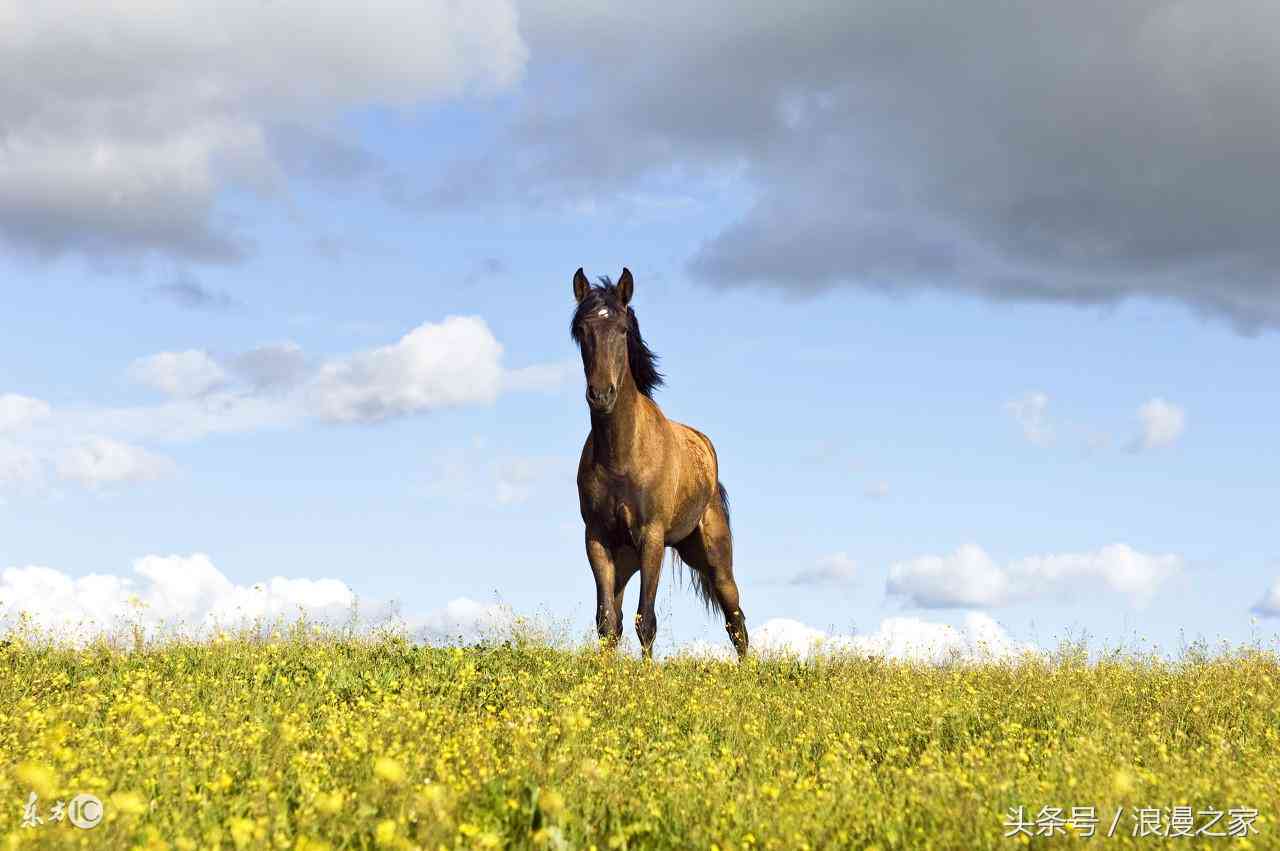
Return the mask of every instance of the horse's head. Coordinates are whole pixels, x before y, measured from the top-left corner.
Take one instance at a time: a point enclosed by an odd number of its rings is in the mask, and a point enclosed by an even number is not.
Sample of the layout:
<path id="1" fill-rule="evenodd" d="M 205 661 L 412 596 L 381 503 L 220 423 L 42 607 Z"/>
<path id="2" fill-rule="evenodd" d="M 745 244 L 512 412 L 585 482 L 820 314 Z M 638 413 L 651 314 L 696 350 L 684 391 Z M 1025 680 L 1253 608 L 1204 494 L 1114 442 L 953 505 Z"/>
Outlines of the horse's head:
<path id="1" fill-rule="evenodd" d="M 611 412 L 630 369 L 628 352 L 634 314 L 628 307 L 633 291 L 633 277 L 625 267 L 616 285 L 603 278 L 600 286 L 591 286 L 581 267 L 573 278 L 573 292 L 578 305 L 571 327 L 571 334 L 581 351 L 586 379 L 586 399 L 593 411 L 606 414 Z"/>

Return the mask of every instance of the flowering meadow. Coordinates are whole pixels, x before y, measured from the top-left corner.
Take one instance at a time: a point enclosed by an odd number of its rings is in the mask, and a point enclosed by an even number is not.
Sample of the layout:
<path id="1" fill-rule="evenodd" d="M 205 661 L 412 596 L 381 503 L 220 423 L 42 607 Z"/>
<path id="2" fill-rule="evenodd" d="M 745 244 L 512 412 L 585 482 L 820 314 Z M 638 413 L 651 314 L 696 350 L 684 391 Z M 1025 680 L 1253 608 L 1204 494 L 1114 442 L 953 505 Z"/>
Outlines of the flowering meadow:
<path id="1" fill-rule="evenodd" d="M 357 638 L 323 637 L 302 630 L 281 635 L 70 648 L 14 637 L 0 648 L 0 848 L 282 849 L 425 848 L 901 849 L 1074 848 L 1280 848 L 1280 668 L 1273 653 L 1256 650 L 1187 655 L 1176 661 L 1120 654 L 1099 658 L 1068 650 L 1001 663 L 916 664 L 857 657 L 750 658 L 743 664 L 685 657 L 650 663 L 622 654 L 524 641 L 464 647 L 421 647 L 392 636 Z M 65 807 L 79 794 L 101 801 L 96 827 L 74 827 Z"/>

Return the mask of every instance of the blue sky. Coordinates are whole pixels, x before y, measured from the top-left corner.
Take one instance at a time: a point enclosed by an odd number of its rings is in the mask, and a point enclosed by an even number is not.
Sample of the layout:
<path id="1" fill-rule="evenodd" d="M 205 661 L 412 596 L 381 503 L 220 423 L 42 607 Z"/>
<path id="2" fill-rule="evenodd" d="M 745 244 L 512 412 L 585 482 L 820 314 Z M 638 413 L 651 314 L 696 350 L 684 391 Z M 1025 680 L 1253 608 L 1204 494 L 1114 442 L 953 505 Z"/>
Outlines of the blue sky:
<path id="1" fill-rule="evenodd" d="M 234 3 L 205 22 L 225 36 L 212 59 L 191 14 L 141 10 L 114 21 L 119 39 L 92 57 L 120 72 L 93 86 L 35 62 L 92 42 L 92 21 L 57 31 L 22 11 L 23 61 L 52 104 L 32 109 L 30 91 L 3 90 L 14 125 L 0 160 L 0 266 L 10 323 L 0 353 L 0 614 L 34 609 L 46 621 L 115 617 L 136 593 L 155 617 L 329 609 L 356 595 L 374 611 L 392 599 L 415 625 L 461 632 L 511 611 L 589 632 L 595 606 L 574 487 L 577 454 L 589 428 L 579 358 L 568 337 L 572 273 L 636 275 L 635 310 L 668 378 L 658 403 L 714 440 L 732 502 L 743 609 L 767 642 L 793 643 L 813 629 L 835 636 L 987 635 L 1045 647 L 1086 632 L 1095 645 L 1274 638 L 1280 603 L 1280 560 L 1270 523 L 1278 464 L 1272 451 L 1280 293 L 1263 222 L 1273 202 L 1250 196 L 1268 126 L 1229 113 L 1252 92 L 1233 65 L 1189 59 L 1173 7 L 1143 3 L 1089 68 L 1020 55 L 1015 32 L 983 31 L 1001 62 L 1029 61 L 1030 98 L 996 98 L 1010 84 L 981 64 L 938 65 L 931 25 L 818 6 L 787 19 L 761 8 L 718 30 L 712 11 L 634 22 L 618 8 L 494 2 L 460 19 L 444 4 L 423 4 L 410 15 L 376 2 L 358 27 L 322 3 L 314 38 L 283 63 L 252 36 L 285 20 Z M 728 645 L 722 630 L 668 574 L 659 597 L 660 643 Z M 1259 61 L 1280 69 L 1278 52 L 1214 18 L 1181 23 L 1255 50 Z M 951 145 L 938 154 L 934 84 L 946 78 Z M 1047 141 L 1042 101 L 1078 107 Z M 1148 123 L 1175 134 L 1154 145 L 1141 132 Z M 1064 43 L 1092 19 L 1061 20 Z M 1230 89 L 1237 100 L 1205 102 L 1196 93 Z M 212 81 L 210 97 L 192 96 L 191 80 Z M 1211 157 L 1210 136 L 1236 159 Z M 1128 161 L 1151 172 L 1128 179 Z"/>

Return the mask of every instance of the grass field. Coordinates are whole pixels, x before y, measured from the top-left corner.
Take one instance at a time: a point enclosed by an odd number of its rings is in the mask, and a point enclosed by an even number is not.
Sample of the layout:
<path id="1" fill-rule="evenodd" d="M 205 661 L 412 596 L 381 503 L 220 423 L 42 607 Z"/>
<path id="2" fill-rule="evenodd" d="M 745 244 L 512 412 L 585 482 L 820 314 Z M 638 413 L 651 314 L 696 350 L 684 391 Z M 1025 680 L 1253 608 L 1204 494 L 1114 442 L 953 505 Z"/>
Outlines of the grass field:
<path id="1" fill-rule="evenodd" d="M 1269 653 L 1190 654 L 1176 662 L 1119 655 L 1089 662 L 1076 651 L 1016 663 L 927 666 L 854 658 L 817 660 L 753 659 L 743 665 L 683 658 L 648 665 L 630 657 L 530 643 L 468 648 L 421 648 L 393 638 L 344 640 L 294 634 L 273 640 L 237 638 L 132 649 L 60 649 L 16 639 L 0 649 L 0 836 L 9 848 L 592 848 L 812 849 L 846 847 L 976 849 L 1007 847 L 1198 848 L 1280 848 L 1280 664 Z M 90 830 L 51 820 L 51 806 L 83 792 L 102 799 L 104 818 Z M 1096 835 L 1057 825 L 1043 807 L 1095 807 Z M 1206 830 L 1196 837 L 1133 836 L 1143 808 L 1157 810 L 1165 830 Z M 1034 837 L 1004 838 L 1020 805 Z M 1227 830 L 1234 808 L 1248 839 L 1208 836 Z M 40 824 L 21 826 L 32 793 Z M 1122 815 L 1112 837 L 1104 837 L 1119 807 Z"/>

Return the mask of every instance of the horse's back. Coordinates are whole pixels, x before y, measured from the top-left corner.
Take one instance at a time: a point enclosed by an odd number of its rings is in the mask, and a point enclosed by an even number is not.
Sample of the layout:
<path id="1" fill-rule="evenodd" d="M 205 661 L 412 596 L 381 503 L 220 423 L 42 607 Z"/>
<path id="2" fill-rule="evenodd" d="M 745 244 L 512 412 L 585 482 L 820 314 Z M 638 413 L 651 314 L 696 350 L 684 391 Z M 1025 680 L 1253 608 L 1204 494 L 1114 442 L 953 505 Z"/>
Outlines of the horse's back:
<path id="1" fill-rule="evenodd" d="M 709 494 L 714 493 L 718 482 L 718 458 L 713 444 L 705 434 L 688 425 L 674 421 L 669 421 L 679 437 L 683 452 L 682 465 L 694 471 L 699 484 L 707 488 Z"/>

